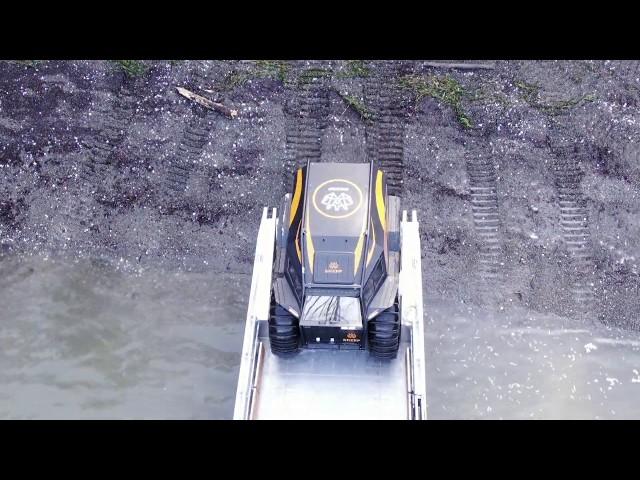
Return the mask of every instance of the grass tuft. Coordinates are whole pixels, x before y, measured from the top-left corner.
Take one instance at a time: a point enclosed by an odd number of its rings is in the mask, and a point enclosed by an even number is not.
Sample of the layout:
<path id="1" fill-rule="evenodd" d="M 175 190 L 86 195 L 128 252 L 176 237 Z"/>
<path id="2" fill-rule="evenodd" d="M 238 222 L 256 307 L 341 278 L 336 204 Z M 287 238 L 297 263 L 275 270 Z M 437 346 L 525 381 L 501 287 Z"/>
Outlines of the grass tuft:
<path id="1" fill-rule="evenodd" d="M 245 84 L 248 80 L 252 79 L 267 78 L 276 79 L 284 83 L 286 81 L 290 66 L 287 61 L 273 60 L 259 60 L 254 62 L 253 66 L 247 70 L 233 70 L 223 78 L 221 89 L 226 90 L 232 90 Z"/>
<path id="2" fill-rule="evenodd" d="M 349 60 L 346 63 L 345 70 L 337 74 L 337 77 L 342 78 L 366 78 L 371 74 L 370 69 L 366 65 L 365 61 L 361 60 Z"/>
<path id="3" fill-rule="evenodd" d="M 127 75 L 130 77 L 137 77 L 143 75 L 149 69 L 142 61 L 138 60 L 113 60 L 112 62 Z"/>
<path id="4" fill-rule="evenodd" d="M 581 97 L 563 100 L 554 101 L 547 103 L 542 103 L 540 100 L 540 86 L 536 84 L 532 84 L 522 81 L 518 81 L 514 83 L 520 92 L 521 98 L 532 107 L 540 110 L 552 116 L 560 114 L 581 103 L 588 102 L 593 102 L 597 98 L 595 94 L 586 94 Z"/>
<path id="5" fill-rule="evenodd" d="M 358 113 L 363 120 L 368 120 L 372 118 L 372 114 L 371 113 L 364 104 L 362 100 L 354 95 L 350 95 L 346 93 L 342 93 L 338 91 L 338 95 L 344 100 L 346 104 Z"/>
<path id="6" fill-rule="evenodd" d="M 282 82 L 285 82 L 290 66 L 287 61 L 273 60 L 260 60 L 256 62 L 257 71 L 255 75 L 261 78 L 275 78 Z"/>
<path id="7" fill-rule="evenodd" d="M 470 129 L 473 125 L 471 120 L 462 107 L 462 98 L 468 95 L 461 84 L 456 80 L 449 76 L 439 76 L 435 75 L 423 76 L 408 75 L 400 78 L 399 82 L 401 87 L 405 88 L 412 91 L 418 101 L 426 97 L 431 97 L 451 107 L 456 115 L 457 119 L 462 126 Z"/>
<path id="8" fill-rule="evenodd" d="M 240 86 L 244 85 L 251 76 L 245 72 L 233 71 L 226 75 L 222 82 L 222 90 L 232 90 Z"/>

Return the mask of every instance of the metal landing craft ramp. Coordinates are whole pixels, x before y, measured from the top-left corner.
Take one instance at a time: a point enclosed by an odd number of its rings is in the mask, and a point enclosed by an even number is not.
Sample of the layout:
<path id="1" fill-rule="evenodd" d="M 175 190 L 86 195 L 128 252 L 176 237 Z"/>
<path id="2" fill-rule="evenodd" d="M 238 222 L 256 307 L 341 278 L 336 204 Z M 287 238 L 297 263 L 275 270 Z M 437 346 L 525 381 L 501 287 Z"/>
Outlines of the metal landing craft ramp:
<path id="1" fill-rule="evenodd" d="M 277 222 L 276 208 L 269 217 L 269 209 L 265 208 L 258 234 L 234 413 L 234 419 L 426 419 L 426 391 L 421 259 L 419 228 L 415 210 L 408 221 L 407 212 L 403 211 L 401 225 L 401 264 L 399 292 L 400 296 L 402 330 L 400 347 L 397 358 L 391 361 L 382 361 L 371 357 L 368 351 L 303 349 L 293 358 L 281 358 L 272 354 L 269 347 L 268 324 L 274 248 Z"/>

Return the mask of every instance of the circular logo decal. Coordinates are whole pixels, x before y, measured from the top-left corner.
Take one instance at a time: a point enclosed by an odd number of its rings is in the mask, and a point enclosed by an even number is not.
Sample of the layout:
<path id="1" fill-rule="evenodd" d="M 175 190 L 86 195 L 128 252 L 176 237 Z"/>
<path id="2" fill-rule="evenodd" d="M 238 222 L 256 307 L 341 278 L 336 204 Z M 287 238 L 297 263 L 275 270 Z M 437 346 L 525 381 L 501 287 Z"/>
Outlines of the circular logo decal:
<path id="1" fill-rule="evenodd" d="M 350 181 L 342 179 L 333 179 L 322 183 L 315 190 L 312 197 L 312 202 L 315 210 L 326 217 L 339 219 L 349 217 L 359 210 L 363 202 L 363 197 L 362 192 L 356 184 Z"/>

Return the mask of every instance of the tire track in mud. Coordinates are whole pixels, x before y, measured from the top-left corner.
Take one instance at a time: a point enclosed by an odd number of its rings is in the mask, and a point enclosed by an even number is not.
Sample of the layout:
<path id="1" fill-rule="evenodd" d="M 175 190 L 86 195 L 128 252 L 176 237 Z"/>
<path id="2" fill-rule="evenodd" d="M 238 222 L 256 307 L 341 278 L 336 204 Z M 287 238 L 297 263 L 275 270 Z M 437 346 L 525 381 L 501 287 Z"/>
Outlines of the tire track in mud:
<path id="1" fill-rule="evenodd" d="M 575 123 L 575 117 L 565 116 L 568 112 L 562 110 L 562 118 L 551 118 L 551 165 L 558 215 L 558 224 L 562 240 L 563 249 L 567 256 L 567 271 L 561 272 L 567 280 L 568 302 L 572 314 L 581 316 L 603 308 L 600 288 L 596 286 L 596 263 L 594 259 L 595 252 L 591 233 L 588 208 L 582 185 L 586 163 L 592 162 L 603 175 L 619 176 L 621 168 L 619 145 L 614 139 L 618 137 L 621 129 L 615 116 L 604 120 L 600 115 L 593 124 L 587 112 L 581 130 Z M 521 71 L 529 82 L 540 87 L 539 95 L 542 102 L 578 102 L 590 95 L 621 105 L 635 102 L 632 89 L 622 80 L 638 69 L 632 62 L 610 63 L 601 61 L 549 62 L 526 63 Z M 611 79 L 614 83 L 625 84 L 622 88 L 611 88 Z M 598 81 L 598 78 L 610 78 L 607 82 Z M 602 72 L 594 77 L 593 72 Z"/>
<path id="2" fill-rule="evenodd" d="M 396 77 L 390 69 L 382 67 L 380 74 L 374 74 L 367 78 L 364 84 L 364 94 L 365 104 L 371 115 L 365 126 L 366 150 L 368 160 L 377 163 L 387 175 L 388 191 L 390 195 L 401 196 L 403 187 L 404 159 L 404 134 L 405 130 L 404 115 L 406 108 L 402 92 L 396 81 Z"/>
<path id="3" fill-rule="evenodd" d="M 205 195 L 201 196 L 196 202 L 198 208 L 206 208 L 208 195 L 210 191 L 210 171 L 198 163 L 208 142 L 215 124 L 220 117 L 219 113 L 194 105 L 192 110 L 193 114 L 185 126 L 176 153 L 166 164 L 164 180 L 162 186 L 163 202 L 172 210 L 188 207 L 195 200 L 188 196 L 189 185 L 194 184 L 204 188 Z M 200 94 L 202 90 L 211 88 L 212 81 L 209 77 L 206 65 L 196 64 L 189 79 L 190 87 Z"/>
<path id="4" fill-rule="evenodd" d="M 593 85 L 590 85 L 589 78 L 592 72 L 603 68 L 598 62 L 580 61 L 538 60 L 524 62 L 520 64 L 517 81 L 523 81 L 537 91 L 538 100 L 544 104 L 554 104 L 552 103 L 579 99 L 592 92 Z"/>
<path id="5" fill-rule="evenodd" d="M 638 239 L 635 219 L 640 208 L 638 197 L 640 181 L 640 147 L 639 143 L 637 97 L 638 90 L 629 89 L 627 84 L 616 90 L 614 99 L 619 105 L 612 105 L 606 115 L 588 123 L 584 133 L 585 154 L 590 156 L 590 175 L 605 179 L 605 189 L 617 188 L 618 192 L 614 198 L 597 196 L 593 199 L 596 230 L 591 239 L 595 268 L 593 296 L 597 303 L 597 316 L 604 324 L 640 330 L 637 313 L 640 309 L 640 298 L 637 294 L 640 289 L 640 276 L 637 260 L 640 256 L 640 243 L 630 239 Z M 618 62 L 625 65 L 623 69 L 614 68 L 614 76 L 627 69 L 639 75 L 638 62 Z"/>
<path id="6" fill-rule="evenodd" d="M 289 101 L 284 104 L 285 122 L 285 178 L 288 183 L 296 169 L 305 166 L 308 161 L 322 162 L 322 143 L 328 123 L 330 104 L 329 96 L 331 73 L 322 62 L 307 62 L 295 79 L 287 81 L 285 85 L 290 92 Z M 367 77 L 363 86 L 364 102 L 370 117 L 365 123 L 366 152 L 367 160 L 376 162 L 387 174 L 389 194 L 400 195 L 403 187 L 404 121 L 406 107 L 401 89 L 397 84 L 389 65 L 384 65 L 382 74 L 374 74 Z"/>
<path id="7" fill-rule="evenodd" d="M 187 123 L 175 155 L 168 164 L 164 182 L 169 203 L 176 207 L 184 200 L 190 179 L 195 175 L 205 175 L 196 166 L 209 139 L 218 114 L 214 112 L 206 112 L 204 116 L 196 116 Z"/>
<path id="8" fill-rule="evenodd" d="M 285 181 L 287 186 L 297 168 L 305 167 L 308 161 L 320 162 L 322 158 L 322 140 L 328 123 L 329 107 L 329 101 L 327 80 L 328 76 L 327 72 L 318 68 L 313 64 L 309 68 L 303 69 L 296 80 L 289 81 L 286 86 L 292 93 L 291 99 L 285 106 Z"/>
<path id="9" fill-rule="evenodd" d="M 405 127 L 404 116 L 408 106 L 406 101 L 405 92 L 397 85 L 398 72 L 392 72 L 392 65 L 379 65 L 374 69 L 381 74 L 367 78 L 364 84 L 365 104 L 373 117 L 366 124 L 366 145 L 368 158 L 377 162 L 388 174 L 390 194 L 401 196 L 404 184 L 404 137 Z M 466 161 L 466 169 L 470 184 L 471 209 L 478 247 L 477 257 L 479 281 L 476 282 L 477 292 L 483 301 L 500 299 L 504 280 L 503 266 L 504 244 L 501 231 L 502 225 L 499 208 L 496 166 L 491 155 L 483 154 L 478 156 L 469 157 Z"/>
<path id="10" fill-rule="evenodd" d="M 640 102 L 640 61 L 619 60 L 621 61 L 607 62 L 606 63 L 610 70 L 615 81 L 619 83 L 618 88 L 612 89 L 613 100 L 621 104 L 627 104 L 637 106 Z"/>
<path id="11" fill-rule="evenodd" d="M 595 301 L 593 273 L 595 268 L 588 214 L 581 184 L 584 173 L 581 169 L 578 154 L 573 146 L 552 146 L 553 161 L 552 165 L 557 202 L 559 213 L 559 224 L 565 248 L 569 256 L 569 288 L 576 312 L 587 313 L 593 306 Z"/>
<path id="12" fill-rule="evenodd" d="M 215 130 L 220 124 L 223 115 L 187 100 L 189 109 L 186 116 L 175 152 L 164 161 L 156 195 L 161 214 L 158 227 L 162 233 L 162 238 L 152 246 L 151 255 L 162 258 L 162 262 L 180 269 L 202 268 L 210 259 L 199 238 L 206 232 L 213 233 L 212 225 L 218 220 L 221 214 L 221 195 L 217 189 L 218 185 L 214 180 L 216 168 L 206 163 L 204 157 L 205 150 Z M 190 64 L 189 69 L 181 83 L 196 94 L 202 95 L 214 101 L 221 101 L 220 97 L 211 93 L 218 70 L 204 61 L 195 61 Z M 150 250 L 145 250 L 138 261 L 144 261 Z"/>
<path id="13" fill-rule="evenodd" d="M 466 161 L 466 169 L 470 184 L 471 208 L 473 222 L 478 244 L 478 274 L 480 279 L 478 292 L 483 300 L 496 299 L 501 292 L 504 280 L 503 267 L 504 245 L 502 235 L 502 222 L 499 209 L 498 192 L 498 179 L 495 162 L 490 154 L 475 154 L 469 156 Z"/>
<path id="14" fill-rule="evenodd" d="M 603 118 L 598 118 L 586 124 L 581 138 L 583 145 L 582 149 L 585 155 L 589 155 L 595 166 L 595 171 L 603 175 L 626 180 L 635 184 L 640 178 L 640 169 L 637 162 L 637 157 L 640 146 L 638 139 L 640 138 L 637 123 L 638 117 L 636 108 L 621 108 Z"/>
<path id="15" fill-rule="evenodd" d="M 69 242 L 86 240 L 94 233 L 99 232 L 101 220 L 107 216 L 109 207 L 114 205 L 114 199 L 109 197 L 112 187 L 107 181 L 110 171 L 114 169 L 113 155 L 127 138 L 128 130 L 134 118 L 136 101 L 127 80 L 125 77 L 114 95 L 113 101 L 106 104 L 97 111 L 104 118 L 96 135 L 85 139 L 81 142 L 86 151 L 78 165 L 74 167 L 74 181 L 70 187 L 67 197 L 62 202 L 51 229 L 51 238 L 57 246 L 67 247 Z"/>

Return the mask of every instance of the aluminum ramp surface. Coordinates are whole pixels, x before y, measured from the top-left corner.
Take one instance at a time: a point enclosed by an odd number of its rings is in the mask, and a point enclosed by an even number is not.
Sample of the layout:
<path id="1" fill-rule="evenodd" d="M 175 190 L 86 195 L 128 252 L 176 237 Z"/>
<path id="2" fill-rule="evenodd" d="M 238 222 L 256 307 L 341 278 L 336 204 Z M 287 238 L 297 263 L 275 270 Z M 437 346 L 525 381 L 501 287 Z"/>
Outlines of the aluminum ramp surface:
<path id="1" fill-rule="evenodd" d="M 409 221 L 404 211 L 401 226 L 401 260 L 400 287 L 402 322 L 401 343 L 397 358 L 391 361 L 383 361 L 372 358 L 368 351 L 302 349 L 298 355 L 290 358 L 281 358 L 271 354 L 268 337 L 268 316 L 273 256 L 277 218 L 275 208 L 270 218 L 268 210 L 264 209 L 258 236 L 234 414 L 234 419 L 426 419 L 424 345 L 421 269 L 421 257 L 418 226 L 415 211 Z"/>

